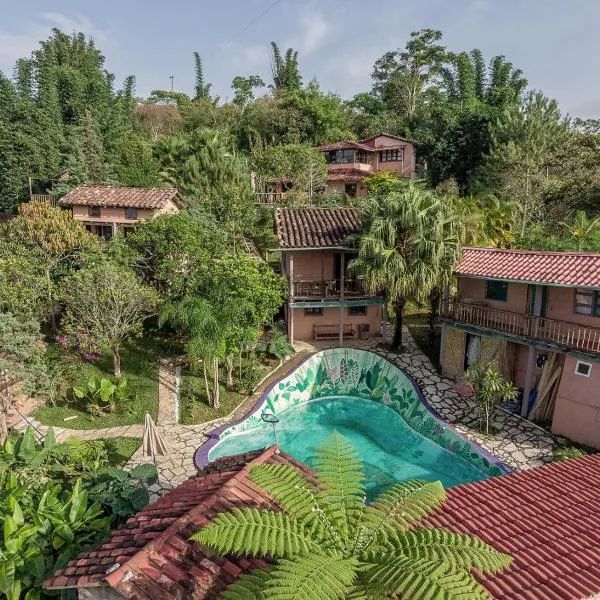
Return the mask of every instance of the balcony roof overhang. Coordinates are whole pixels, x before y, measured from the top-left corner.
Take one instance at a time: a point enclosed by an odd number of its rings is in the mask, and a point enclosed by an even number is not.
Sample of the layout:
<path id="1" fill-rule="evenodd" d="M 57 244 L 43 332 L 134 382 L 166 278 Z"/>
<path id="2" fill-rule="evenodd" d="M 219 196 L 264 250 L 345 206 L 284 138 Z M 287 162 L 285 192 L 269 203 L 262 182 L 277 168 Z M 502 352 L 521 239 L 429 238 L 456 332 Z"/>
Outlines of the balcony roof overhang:
<path id="1" fill-rule="evenodd" d="M 370 305 L 382 305 L 386 303 L 386 299 L 382 297 L 380 298 L 354 299 L 355 300 L 315 300 L 313 299 L 304 301 L 299 299 L 289 302 L 289 306 L 292 308 L 331 308 L 350 307 Z"/>

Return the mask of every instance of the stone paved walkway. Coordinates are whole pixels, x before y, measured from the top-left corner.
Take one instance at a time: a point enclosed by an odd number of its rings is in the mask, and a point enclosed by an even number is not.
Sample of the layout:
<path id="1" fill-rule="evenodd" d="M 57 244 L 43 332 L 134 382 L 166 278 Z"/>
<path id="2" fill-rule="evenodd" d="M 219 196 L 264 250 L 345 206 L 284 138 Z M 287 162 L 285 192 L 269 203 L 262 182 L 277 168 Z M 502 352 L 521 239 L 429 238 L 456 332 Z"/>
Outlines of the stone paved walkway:
<path id="1" fill-rule="evenodd" d="M 404 329 L 405 352 L 398 354 L 389 352 L 375 340 L 347 342 L 347 347 L 357 347 L 375 352 L 399 366 L 415 379 L 422 391 L 425 398 L 436 411 L 461 434 L 484 448 L 513 469 L 523 470 L 551 461 L 553 449 L 565 440 L 554 436 L 530 422 L 503 410 L 499 410 L 493 425 L 498 429 L 498 434 L 485 436 L 476 430 L 477 420 L 473 401 L 458 394 L 453 388 L 454 382 L 441 376 L 413 340 L 407 328 Z M 175 423 L 175 362 L 162 362 L 159 371 L 159 407 L 157 425 L 169 451 L 168 455 L 155 457 L 160 479 L 150 490 L 158 496 L 196 473 L 193 461 L 194 452 L 208 437 L 211 431 L 220 425 L 237 420 L 247 412 L 270 383 L 284 377 L 312 352 L 330 347 L 337 347 L 336 343 L 320 342 L 315 344 L 303 343 L 298 347 L 298 353 L 268 376 L 253 395 L 249 397 L 232 413 L 226 417 L 198 425 L 181 425 Z M 79 430 L 63 428 L 55 428 L 56 439 L 63 441 L 71 437 L 87 440 L 111 437 L 143 437 L 143 424 L 120 427 L 92 430 Z M 140 447 L 126 464 L 127 468 L 149 461 Z M 48 428 L 34 421 L 32 425 L 43 435 Z"/>

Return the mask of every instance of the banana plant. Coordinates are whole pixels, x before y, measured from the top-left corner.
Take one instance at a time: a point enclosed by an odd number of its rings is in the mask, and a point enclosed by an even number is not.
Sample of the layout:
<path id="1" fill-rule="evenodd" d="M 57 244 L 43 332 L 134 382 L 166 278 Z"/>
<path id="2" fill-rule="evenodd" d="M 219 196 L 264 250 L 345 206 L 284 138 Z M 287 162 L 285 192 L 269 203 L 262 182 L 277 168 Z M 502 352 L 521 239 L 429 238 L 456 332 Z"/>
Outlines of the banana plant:
<path id="1" fill-rule="evenodd" d="M 73 386 L 73 392 L 74 396 L 79 399 L 87 399 L 89 412 L 94 416 L 101 416 L 107 412 L 113 412 L 117 409 L 117 402 L 126 400 L 131 397 L 131 390 L 128 385 L 126 377 L 121 377 L 116 384 L 106 378 L 99 378 L 93 375 L 87 382 L 85 387 Z"/>

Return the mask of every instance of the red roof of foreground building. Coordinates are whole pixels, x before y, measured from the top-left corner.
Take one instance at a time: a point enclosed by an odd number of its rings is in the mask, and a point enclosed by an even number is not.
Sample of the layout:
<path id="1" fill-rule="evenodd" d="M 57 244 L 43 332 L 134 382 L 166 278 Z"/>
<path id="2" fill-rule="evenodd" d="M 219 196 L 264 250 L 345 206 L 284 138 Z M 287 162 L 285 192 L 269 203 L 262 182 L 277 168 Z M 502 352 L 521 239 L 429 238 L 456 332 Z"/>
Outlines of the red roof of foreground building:
<path id="1" fill-rule="evenodd" d="M 518 281 L 530 283 L 550 284 L 563 286 L 600 288 L 600 253 L 566 252 L 553 252 L 465 247 L 462 250 L 462 257 L 456 269 L 456 274 L 463 276 Z"/>
<path id="2" fill-rule="evenodd" d="M 83 185 L 75 188 L 57 202 L 59 206 L 72 206 L 76 205 L 108 207 L 123 207 L 156 209 L 163 208 L 170 201 L 179 203 L 179 196 L 176 188 L 145 188 Z"/>
<path id="3" fill-rule="evenodd" d="M 580 600 L 600 591 L 600 458 L 598 454 L 460 486 L 448 490 L 448 498 L 442 507 L 425 520 L 425 525 L 476 535 L 499 550 L 511 554 L 514 560 L 509 569 L 495 576 L 475 575 L 496 600 Z M 217 598 L 220 591 L 244 571 L 264 565 L 260 560 L 210 556 L 189 537 L 221 511 L 230 510 L 232 506 L 275 507 L 274 502 L 248 480 L 247 463 L 277 462 L 290 464 L 308 474 L 308 469 L 283 452 L 277 454 L 271 449 L 220 459 L 130 519 L 95 549 L 82 554 L 44 584 L 48 589 L 109 585 L 124 597 L 139 600 L 194 598 L 199 599 Z"/>

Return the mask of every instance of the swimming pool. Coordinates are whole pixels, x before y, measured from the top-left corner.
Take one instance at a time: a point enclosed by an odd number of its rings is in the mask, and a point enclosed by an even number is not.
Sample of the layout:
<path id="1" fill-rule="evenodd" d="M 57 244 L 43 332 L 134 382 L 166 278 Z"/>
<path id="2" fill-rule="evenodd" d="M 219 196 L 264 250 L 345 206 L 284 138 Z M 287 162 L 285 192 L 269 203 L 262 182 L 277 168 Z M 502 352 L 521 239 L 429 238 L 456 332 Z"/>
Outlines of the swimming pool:
<path id="1" fill-rule="evenodd" d="M 215 430 L 207 443 L 199 448 L 195 457 L 196 464 L 200 467 L 220 457 L 265 447 L 275 443 L 275 434 L 280 448 L 311 466 L 314 451 L 334 429 L 348 438 L 356 447 L 366 467 L 367 487 L 370 496 L 391 483 L 410 479 L 441 480 L 446 487 L 476 481 L 507 472 L 507 468 L 480 448 L 461 437 L 426 404 L 416 384 L 398 367 L 377 354 L 355 349 L 330 349 L 315 354 L 284 379 L 269 388 L 248 415 L 238 423 Z M 274 415 L 278 421 L 275 425 L 264 420 L 263 416 Z"/>

